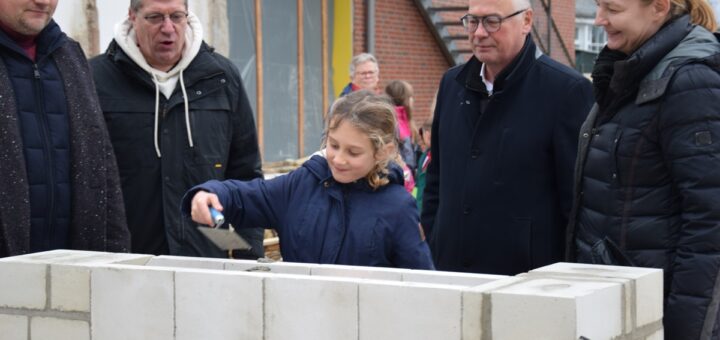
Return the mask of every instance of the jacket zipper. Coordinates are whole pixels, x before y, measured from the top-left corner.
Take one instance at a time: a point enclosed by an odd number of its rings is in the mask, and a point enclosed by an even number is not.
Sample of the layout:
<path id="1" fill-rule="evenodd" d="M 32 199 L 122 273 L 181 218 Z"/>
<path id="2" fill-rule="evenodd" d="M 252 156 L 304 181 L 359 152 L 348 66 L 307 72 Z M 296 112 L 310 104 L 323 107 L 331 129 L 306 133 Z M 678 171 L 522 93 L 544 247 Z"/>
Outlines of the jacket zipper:
<path id="1" fill-rule="evenodd" d="M 41 129 L 40 131 L 44 149 L 43 155 L 46 162 L 46 177 L 49 193 L 47 198 L 49 217 L 46 222 L 47 232 L 42 234 L 46 235 L 43 241 L 43 248 L 49 247 L 54 234 L 53 222 L 55 217 L 55 203 L 54 160 L 52 146 L 50 139 L 49 127 L 44 105 L 44 99 L 41 81 L 41 75 L 38 68 L 38 63 L 33 63 L 34 85 L 37 97 L 36 104 L 37 115 L 40 121 Z"/>

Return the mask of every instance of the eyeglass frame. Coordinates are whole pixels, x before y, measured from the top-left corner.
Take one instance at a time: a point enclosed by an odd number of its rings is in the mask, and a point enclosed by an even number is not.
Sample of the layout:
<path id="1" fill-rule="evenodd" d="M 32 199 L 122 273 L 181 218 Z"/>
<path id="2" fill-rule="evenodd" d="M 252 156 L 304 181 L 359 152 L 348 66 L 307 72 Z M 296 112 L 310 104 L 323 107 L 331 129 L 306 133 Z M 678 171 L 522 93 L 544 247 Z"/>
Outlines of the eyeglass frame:
<path id="1" fill-rule="evenodd" d="M 461 23 L 465 30 L 467 34 L 472 34 L 476 32 L 478 28 L 482 25 L 484 30 L 488 33 L 493 33 L 498 32 L 501 28 L 502 23 L 506 20 L 518 15 L 530 9 L 525 7 L 525 9 L 519 10 L 511 14 L 504 17 L 494 14 L 483 16 L 477 16 L 469 13 L 460 18 Z M 497 25 L 497 29 L 492 30 L 488 29 L 487 18 L 496 18 L 499 20 Z M 474 30 L 469 30 L 470 23 L 466 24 L 467 18 L 475 18 L 478 22 L 477 28 L 476 26 Z"/>
<path id="2" fill-rule="evenodd" d="M 174 24 L 182 24 L 186 20 L 189 14 L 188 12 L 178 11 L 169 14 L 157 13 L 158 12 L 146 14 L 142 17 L 149 23 L 153 25 L 160 25 L 164 23 L 168 18 Z M 154 22 L 154 21 L 159 19 L 161 21 Z M 177 15 L 176 19 L 172 18 Z"/>
<path id="3" fill-rule="evenodd" d="M 357 72 L 354 74 L 359 75 L 363 77 L 370 76 L 374 76 L 379 73 L 378 72 L 377 70 L 369 70 L 371 71 Z"/>

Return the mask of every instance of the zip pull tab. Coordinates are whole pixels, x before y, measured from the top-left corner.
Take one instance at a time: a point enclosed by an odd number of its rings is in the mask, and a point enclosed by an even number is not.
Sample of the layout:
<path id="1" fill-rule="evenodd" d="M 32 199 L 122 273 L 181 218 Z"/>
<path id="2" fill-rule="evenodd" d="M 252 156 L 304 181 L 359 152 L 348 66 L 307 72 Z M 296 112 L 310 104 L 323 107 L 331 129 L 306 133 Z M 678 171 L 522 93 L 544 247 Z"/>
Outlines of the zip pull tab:
<path id="1" fill-rule="evenodd" d="M 38 69 L 37 64 L 33 64 L 33 69 L 34 77 L 35 79 L 39 79 L 41 78 L 40 73 Z"/>

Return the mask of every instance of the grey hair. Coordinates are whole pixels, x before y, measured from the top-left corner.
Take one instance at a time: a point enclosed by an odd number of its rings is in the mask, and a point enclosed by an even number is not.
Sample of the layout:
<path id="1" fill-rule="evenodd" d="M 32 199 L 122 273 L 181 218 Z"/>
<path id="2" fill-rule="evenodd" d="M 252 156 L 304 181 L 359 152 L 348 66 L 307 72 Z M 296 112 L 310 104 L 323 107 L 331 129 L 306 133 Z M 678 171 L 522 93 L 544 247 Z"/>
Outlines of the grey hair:
<path id="1" fill-rule="evenodd" d="M 512 0 L 513 5 L 516 11 L 518 10 L 525 9 L 531 9 L 532 7 L 530 1 L 531 0 Z"/>
<path id="2" fill-rule="evenodd" d="M 377 72 L 379 73 L 378 61 L 372 54 L 368 53 L 362 53 L 353 57 L 349 66 L 350 76 L 353 77 L 357 66 L 367 62 L 372 62 L 375 64 Z"/>
<path id="3" fill-rule="evenodd" d="M 134 12 L 135 12 L 139 11 L 143 4 L 142 3 L 143 0 L 130 0 L 130 9 Z M 184 3 L 186 10 L 189 8 L 188 5 L 188 0 L 185 0 Z"/>

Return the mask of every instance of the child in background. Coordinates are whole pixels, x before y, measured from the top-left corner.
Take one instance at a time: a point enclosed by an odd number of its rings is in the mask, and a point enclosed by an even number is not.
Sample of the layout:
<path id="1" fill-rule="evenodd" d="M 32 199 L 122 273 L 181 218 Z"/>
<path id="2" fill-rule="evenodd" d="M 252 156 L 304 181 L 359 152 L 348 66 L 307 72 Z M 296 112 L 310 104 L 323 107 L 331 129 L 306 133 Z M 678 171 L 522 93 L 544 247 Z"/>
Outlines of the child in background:
<path id="1" fill-rule="evenodd" d="M 417 128 L 413 120 L 413 88 L 408 82 L 400 80 L 393 80 L 386 86 L 385 91 L 395 106 L 395 110 L 398 127 L 398 131 L 400 143 L 400 153 L 403 160 L 414 173 L 417 167 L 416 151 L 417 147 L 420 140 Z"/>
<path id="2" fill-rule="evenodd" d="M 425 179 L 427 168 L 431 160 L 431 141 L 432 117 L 426 121 L 419 130 L 419 132 L 421 139 L 421 146 L 423 151 L 418 160 L 418 166 L 415 178 L 415 190 L 412 196 L 416 197 L 417 205 L 419 211 L 422 211 L 422 205 L 423 193 L 426 183 L 426 179 Z"/>
<path id="3" fill-rule="evenodd" d="M 222 211 L 226 218 L 235 228 L 264 227 L 277 229 L 283 260 L 295 262 L 392 267 L 419 269 L 434 269 L 429 249 L 419 230 L 419 217 L 415 202 L 402 186 L 402 170 L 392 161 L 397 153 L 395 141 L 396 127 L 393 108 L 382 98 L 367 91 L 357 91 L 339 99 L 333 106 L 326 127 L 324 144 L 326 157 L 315 155 L 294 172 L 269 180 L 256 179 L 248 182 L 234 180 L 210 181 L 193 188 L 184 196 L 182 207 L 184 215 L 190 215 L 195 222 L 209 225 L 213 224 L 208 207 Z"/>

